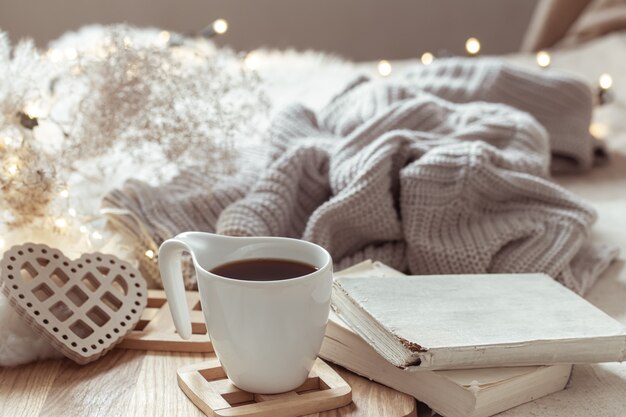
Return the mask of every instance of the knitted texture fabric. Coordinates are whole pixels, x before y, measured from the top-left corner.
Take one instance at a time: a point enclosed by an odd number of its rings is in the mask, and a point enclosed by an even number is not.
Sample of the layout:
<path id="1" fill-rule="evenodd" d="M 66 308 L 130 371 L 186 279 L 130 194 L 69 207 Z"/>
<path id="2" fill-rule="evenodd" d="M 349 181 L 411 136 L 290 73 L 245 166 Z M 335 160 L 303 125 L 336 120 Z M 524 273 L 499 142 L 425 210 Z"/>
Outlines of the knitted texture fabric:
<path id="1" fill-rule="evenodd" d="M 379 260 L 393 267 L 416 274 L 508 272 L 545 272 L 579 293 L 584 293 L 616 254 L 614 248 L 588 242 L 589 230 L 595 219 L 595 211 L 579 198 L 549 180 L 551 156 L 565 159 L 564 166 L 584 170 L 593 166 L 593 145 L 588 132 L 592 103 L 590 89 L 574 78 L 554 72 L 530 72 L 491 59 L 479 60 L 449 59 L 416 69 L 399 79 L 371 81 L 364 78 L 356 80 L 317 113 L 301 105 L 288 106 L 276 115 L 267 134 L 267 157 L 262 169 L 248 169 L 233 178 L 208 179 L 186 172 L 170 184 L 155 188 L 135 181 L 105 197 L 105 206 L 125 209 L 139 219 L 157 243 L 185 230 L 209 231 L 236 236 L 286 236 L 312 241 L 328 249 L 339 268 L 370 258 Z M 247 168 L 258 159 L 241 162 Z"/>

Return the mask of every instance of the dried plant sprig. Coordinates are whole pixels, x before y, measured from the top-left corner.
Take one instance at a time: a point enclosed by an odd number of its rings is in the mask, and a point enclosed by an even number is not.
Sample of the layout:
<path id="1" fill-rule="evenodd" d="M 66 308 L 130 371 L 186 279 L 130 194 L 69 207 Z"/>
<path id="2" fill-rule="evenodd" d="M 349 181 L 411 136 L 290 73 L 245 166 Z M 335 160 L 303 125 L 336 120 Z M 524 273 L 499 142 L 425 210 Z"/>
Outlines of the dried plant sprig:
<path id="1" fill-rule="evenodd" d="M 181 169 L 200 169 L 209 174 L 227 173 L 233 170 L 236 154 L 235 139 L 250 134 L 257 121 L 264 120 L 269 106 L 255 74 L 245 70 L 238 57 L 230 50 L 196 47 L 185 42 L 174 48 L 162 42 L 145 42 L 147 32 L 124 26 L 114 26 L 106 29 L 107 35 L 87 50 L 50 51 L 45 55 L 40 54 L 29 40 L 11 47 L 7 35 L 0 32 L 0 185 L 0 211 L 10 226 L 23 226 L 44 216 L 56 216 L 50 203 L 57 198 L 71 172 L 82 162 L 101 159 L 114 153 L 123 154 L 137 161 L 155 161 Z M 34 130 L 42 119 L 48 118 L 55 100 L 64 95 L 73 95 L 74 108 L 69 107 L 70 119 L 58 124 L 65 136 L 58 148 L 37 137 Z"/>
<path id="2" fill-rule="evenodd" d="M 130 155 L 137 160 L 162 158 L 183 168 L 193 166 L 212 173 L 231 170 L 235 155 L 233 143 L 237 137 L 247 134 L 255 117 L 265 113 L 267 107 L 259 88 L 259 83 L 253 74 L 244 70 L 238 57 L 228 50 L 220 50 L 208 55 L 184 46 L 174 47 L 134 44 L 128 28 L 119 26 L 113 28 L 102 46 L 103 53 L 91 56 L 81 62 L 80 78 L 88 87 L 88 92 L 80 102 L 75 127 L 68 139 L 64 159 L 69 160 L 93 158 L 113 149 Z"/>

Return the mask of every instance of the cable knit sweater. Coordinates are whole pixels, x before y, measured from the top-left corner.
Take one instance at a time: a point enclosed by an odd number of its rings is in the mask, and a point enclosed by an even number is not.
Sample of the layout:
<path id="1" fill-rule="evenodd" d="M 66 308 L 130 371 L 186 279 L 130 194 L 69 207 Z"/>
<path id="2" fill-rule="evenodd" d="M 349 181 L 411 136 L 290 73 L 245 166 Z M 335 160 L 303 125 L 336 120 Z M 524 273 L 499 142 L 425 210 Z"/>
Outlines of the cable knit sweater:
<path id="1" fill-rule="evenodd" d="M 595 211 L 583 201 L 549 180 L 551 157 L 562 168 L 586 170 L 592 166 L 594 144 L 588 132 L 592 106 L 591 93 L 581 81 L 555 72 L 530 72 L 491 59 L 475 60 L 451 59 L 415 69 L 400 79 L 369 81 L 363 77 L 355 81 L 318 112 L 293 104 L 276 115 L 267 134 L 268 158 L 261 169 L 245 169 L 237 176 L 213 181 L 188 173 L 157 189 L 135 181 L 106 197 L 104 206 L 127 209 L 157 243 L 185 230 L 200 230 L 240 236 L 265 235 L 296 237 L 317 243 L 327 248 L 340 268 L 370 257 L 414 274 L 509 272 L 545 272 L 583 294 L 615 255 L 615 249 L 588 242 L 590 228 L 595 219 Z M 253 157 L 242 166 L 255 166 Z"/>

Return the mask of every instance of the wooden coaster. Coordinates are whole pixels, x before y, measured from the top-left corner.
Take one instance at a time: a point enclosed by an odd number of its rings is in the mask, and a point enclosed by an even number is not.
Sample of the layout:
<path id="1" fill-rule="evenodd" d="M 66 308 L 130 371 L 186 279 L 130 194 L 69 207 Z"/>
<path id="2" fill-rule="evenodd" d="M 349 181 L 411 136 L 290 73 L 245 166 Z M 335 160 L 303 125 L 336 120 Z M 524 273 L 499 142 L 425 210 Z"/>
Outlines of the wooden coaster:
<path id="1" fill-rule="evenodd" d="M 344 379 L 322 360 L 318 358 L 306 382 L 295 390 L 285 393 L 273 395 L 254 394 L 239 389 L 229 381 L 219 361 L 215 359 L 181 368 L 177 372 L 179 386 L 194 404 L 209 417 L 218 416 L 275 417 L 283 417 L 300 416 L 339 408 L 351 403 L 352 397 L 351 387 L 346 383 Z"/>
<path id="2" fill-rule="evenodd" d="M 54 347 L 79 364 L 84 364 L 97 359 L 119 342 L 123 336 L 133 328 L 138 321 L 146 304 L 147 296 L 146 282 L 134 267 L 114 256 L 100 253 L 84 254 L 77 260 L 70 260 L 61 251 L 42 244 L 28 243 L 10 248 L 2 257 L 0 280 L 1 289 L 14 307 L 31 327 L 43 335 Z"/>
<path id="3" fill-rule="evenodd" d="M 147 306 L 143 312 L 140 320 L 135 327 L 117 347 L 131 349 L 161 351 L 194 352 L 213 352 L 212 344 L 208 336 L 201 309 L 199 293 L 195 291 L 186 292 L 187 305 L 191 307 L 190 316 L 192 323 L 192 337 L 188 340 L 183 340 L 176 331 L 164 290 L 149 290 Z"/>

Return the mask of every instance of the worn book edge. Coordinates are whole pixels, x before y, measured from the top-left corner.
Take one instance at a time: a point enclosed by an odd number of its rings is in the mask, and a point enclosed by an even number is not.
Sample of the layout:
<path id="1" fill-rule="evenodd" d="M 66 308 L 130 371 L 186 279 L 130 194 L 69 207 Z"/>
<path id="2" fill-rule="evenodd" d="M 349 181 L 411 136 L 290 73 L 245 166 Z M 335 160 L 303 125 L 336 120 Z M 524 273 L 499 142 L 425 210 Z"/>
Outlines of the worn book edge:
<path id="1" fill-rule="evenodd" d="M 364 309 L 335 281 L 333 284 L 332 303 L 332 308 L 335 313 L 349 324 L 351 328 L 380 354 L 388 360 L 395 366 L 402 367 L 412 366 L 417 367 L 424 364 L 424 367 L 429 367 L 431 356 L 426 348 L 413 343 L 411 349 L 406 346 L 403 339 L 399 338 L 372 316 L 368 311 Z M 379 334 L 392 334 L 396 339 L 386 338 L 376 341 L 370 338 L 370 333 L 364 330 L 365 325 L 372 325 L 378 330 Z M 360 315 L 354 312 L 355 307 L 360 310 Z"/>

